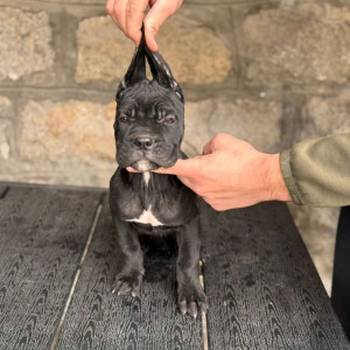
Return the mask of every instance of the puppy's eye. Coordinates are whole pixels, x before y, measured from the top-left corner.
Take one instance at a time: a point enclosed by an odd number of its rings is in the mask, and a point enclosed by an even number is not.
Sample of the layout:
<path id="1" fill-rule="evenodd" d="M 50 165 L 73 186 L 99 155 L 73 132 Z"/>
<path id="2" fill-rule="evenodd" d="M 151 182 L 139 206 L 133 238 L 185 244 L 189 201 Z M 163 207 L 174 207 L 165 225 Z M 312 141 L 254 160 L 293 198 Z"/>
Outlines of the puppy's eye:
<path id="1" fill-rule="evenodd" d="M 167 115 L 165 118 L 165 122 L 168 124 L 174 124 L 176 121 L 176 117 L 173 115 Z"/>
<path id="2" fill-rule="evenodd" d="M 128 118 L 129 117 L 125 114 L 121 114 L 118 119 L 119 119 L 120 122 L 127 122 Z"/>

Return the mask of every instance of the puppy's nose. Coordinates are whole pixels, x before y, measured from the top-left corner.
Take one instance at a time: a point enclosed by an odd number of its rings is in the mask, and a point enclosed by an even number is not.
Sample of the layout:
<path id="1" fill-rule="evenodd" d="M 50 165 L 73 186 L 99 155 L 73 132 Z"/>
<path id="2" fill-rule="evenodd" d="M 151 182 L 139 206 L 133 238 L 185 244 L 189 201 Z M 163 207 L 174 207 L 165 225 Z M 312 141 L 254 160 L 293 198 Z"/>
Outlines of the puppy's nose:
<path id="1" fill-rule="evenodd" d="M 134 141 L 134 145 L 138 148 L 147 150 L 152 149 L 156 142 L 155 138 L 148 136 L 138 136 L 140 137 L 135 137 Z"/>

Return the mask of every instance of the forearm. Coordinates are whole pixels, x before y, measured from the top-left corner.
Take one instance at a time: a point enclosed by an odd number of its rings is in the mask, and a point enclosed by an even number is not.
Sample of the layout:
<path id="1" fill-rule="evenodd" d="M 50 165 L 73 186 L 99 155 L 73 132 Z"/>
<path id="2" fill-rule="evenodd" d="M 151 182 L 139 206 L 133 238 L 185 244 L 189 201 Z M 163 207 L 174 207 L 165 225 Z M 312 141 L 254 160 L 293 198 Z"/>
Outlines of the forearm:
<path id="1" fill-rule="evenodd" d="M 290 149 L 282 152 L 280 158 L 281 169 L 284 181 L 293 200 L 297 204 L 321 207 L 334 207 L 348 205 L 350 204 L 350 133 L 346 133 L 308 140 L 295 145 Z"/>

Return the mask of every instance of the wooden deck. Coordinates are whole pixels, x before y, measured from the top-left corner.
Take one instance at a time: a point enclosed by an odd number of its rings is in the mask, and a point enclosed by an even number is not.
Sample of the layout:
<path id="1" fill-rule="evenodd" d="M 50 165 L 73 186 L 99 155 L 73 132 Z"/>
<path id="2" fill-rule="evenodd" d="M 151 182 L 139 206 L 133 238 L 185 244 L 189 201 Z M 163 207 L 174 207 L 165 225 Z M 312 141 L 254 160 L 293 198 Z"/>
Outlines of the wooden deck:
<path id="1" fill-rule="evenodd" d="M 145 245 L 147 250 L 146 265 L 147 272 L 141 298 L 117 297 L 111 293 L 112 281 L 118 267 L 118 254 L 105 191 L 0 183 L 0 350 L 48 349 L 159 350 L 191 349 L 273 350 L 277 349 L 302 350 L 350 349 L 324 289 L 285 205 L 278 203 L 261 204 L 251 208 L 217 213 L 203 206 L 202 219 L 203 247 L 203 279 L 209 302 L 209 311 L 206 318 L 193 320 L 178 313 L 175 302 L 175 255 L 166 244 L 158 241 Z"/>

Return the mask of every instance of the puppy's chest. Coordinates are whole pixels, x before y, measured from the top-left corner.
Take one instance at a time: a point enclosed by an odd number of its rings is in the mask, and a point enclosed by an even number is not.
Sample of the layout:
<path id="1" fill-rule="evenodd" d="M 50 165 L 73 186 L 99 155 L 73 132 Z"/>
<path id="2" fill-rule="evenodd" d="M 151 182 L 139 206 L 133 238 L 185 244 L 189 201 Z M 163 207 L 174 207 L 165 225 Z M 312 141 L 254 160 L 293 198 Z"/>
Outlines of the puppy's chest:
<path id="1" fill-rule="evenodd" d="M 149 208 L 143 210 L 140 216 L 134 218 L 128 219 L 125 220 L 129 222 L 134 222 L 144 224 L 148 224 L 152 226 L 160 226 L 165 225 L 160 221 L 159 221 L 157 217 L 156 218 L 154 214 L 152 211 L 151 205 Z"/>
<path id="2" fill-rule="evenodd" d="M 178 210 L 175 199 L 163 192 L 157 191 L 157 189 L 151 188 L 151 175 L 148 173 L 142 173 L 143 178 L 142 179 L 144 188 L 143 199 L 138 196 L 130 199 L 127 207 L 125 207 L 124 216 L 124 220 L 128 222 L 132 222 L 154 226 L 153 227 L 173 224 L 174 216 L 177 214 Z M 123 213 L 123 208 L 121 208 L 121 209 Z"/>

